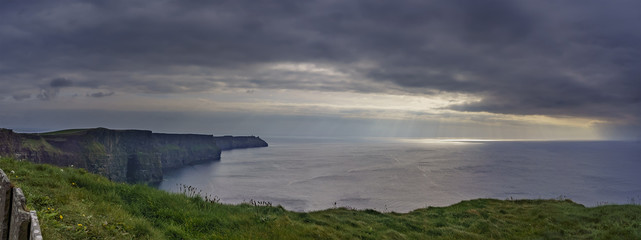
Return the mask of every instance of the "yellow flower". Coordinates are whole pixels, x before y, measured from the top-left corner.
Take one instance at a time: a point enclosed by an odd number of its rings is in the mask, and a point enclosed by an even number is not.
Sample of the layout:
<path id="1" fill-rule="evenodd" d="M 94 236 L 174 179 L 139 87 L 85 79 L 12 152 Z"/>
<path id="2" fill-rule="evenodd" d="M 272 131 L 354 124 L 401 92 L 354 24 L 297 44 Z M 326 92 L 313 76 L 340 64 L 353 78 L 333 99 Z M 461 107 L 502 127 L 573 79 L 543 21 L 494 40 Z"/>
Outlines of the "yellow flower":
<path id="1" fill-rule="evenodd" d="M 63 218 L 63 216 L 61 215 L 59 217 L 61 221 Z"/>
<path id="2" fill-rule="evenodd" d="M 78 227 L 82 227 L 82 224 L 78 224 L 77 223 Z"/>

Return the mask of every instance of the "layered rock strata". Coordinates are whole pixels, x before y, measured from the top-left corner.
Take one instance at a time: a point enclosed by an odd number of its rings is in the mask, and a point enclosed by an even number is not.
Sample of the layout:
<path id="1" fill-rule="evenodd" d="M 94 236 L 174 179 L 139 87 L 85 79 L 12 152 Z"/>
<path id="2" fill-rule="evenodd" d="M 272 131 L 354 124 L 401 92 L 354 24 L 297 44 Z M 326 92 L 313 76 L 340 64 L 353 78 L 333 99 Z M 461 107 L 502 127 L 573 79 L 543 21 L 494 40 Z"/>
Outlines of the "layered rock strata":
<path id="1" fill-rule="evenodd" d="M 8 129 L 0 129 L 0 155 L 28 160 L 37 163 L 46 163 L 61 166 L 72 166 L 86 169 L 91 172 L 100 174 L 112 180 L 122 182 L 141 182 L 148 183 L 161 181 L 164 170 L 173 169 L 186 165 L 218 160 L 220 159 L 221 150 L 230 150 L 235 148 L 266 147 L 268 143 L 257 137 L 214 137 L 210 135 L 188 134 L 169 134 L 155 133 L 145 130 L 114 130 L 103 128 L 79 129 L 37 134 L 16 133 Z"/>

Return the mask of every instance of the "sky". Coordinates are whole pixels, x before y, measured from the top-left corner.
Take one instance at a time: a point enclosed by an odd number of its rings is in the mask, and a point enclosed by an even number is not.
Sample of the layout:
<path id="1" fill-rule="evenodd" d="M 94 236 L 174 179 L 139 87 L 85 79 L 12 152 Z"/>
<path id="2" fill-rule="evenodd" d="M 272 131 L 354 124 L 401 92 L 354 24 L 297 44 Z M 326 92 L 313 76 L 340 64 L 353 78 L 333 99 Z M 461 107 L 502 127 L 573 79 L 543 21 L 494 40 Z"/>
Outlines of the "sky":
<path id="1" fill-rule="evenodd" d="M 390 1 L 370 0 L 196 1 L 136 0 L 83 1 L 21 1 L 1 0 L 0 5 L 0 127 L 24 131 L 45 131 L 69 128 L 106 127 L 120 129 L 147 129 L 160 132 L 282 136 L 319 136 L 581 140 L 640 139 L 641 130 L 641 0 L 613 0 L 609 1 L 507 0 Z"/>

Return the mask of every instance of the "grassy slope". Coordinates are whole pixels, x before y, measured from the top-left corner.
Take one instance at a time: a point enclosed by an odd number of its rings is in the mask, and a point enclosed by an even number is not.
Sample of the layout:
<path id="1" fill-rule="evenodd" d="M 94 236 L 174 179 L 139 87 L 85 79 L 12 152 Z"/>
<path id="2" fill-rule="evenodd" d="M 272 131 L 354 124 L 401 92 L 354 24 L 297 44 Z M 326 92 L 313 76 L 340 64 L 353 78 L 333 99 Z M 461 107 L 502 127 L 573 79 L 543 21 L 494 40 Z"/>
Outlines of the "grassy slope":
<path id="1" fill-rule="evenodd" d="M 255 206 L 260 204 L 226 205 L 206 202 L 200 198 L 168 193 L 141 185 L 131 185 L 111 182 L 104 178 L 79 169 L 63 168 L 4 159 L 0 159 L 0 166 L 10 177 L 12 183 L 23 189 L 27 198 L 29 208 L 37 210 L 45 238 L 50 239 L 299 239 L 303 238 L 320 239 L 556 239 L 641 239 L 641 205 L 615 205 L 587 208 L 569 201 L 537 200 L 504 201 L 488 199 L 465 201 L 448 207 L 420 209 L 406 214 L 382 213 L 370 210 L 359 211 L 340 208 L 308 213 L 289 212 L 279 207 Z"/>

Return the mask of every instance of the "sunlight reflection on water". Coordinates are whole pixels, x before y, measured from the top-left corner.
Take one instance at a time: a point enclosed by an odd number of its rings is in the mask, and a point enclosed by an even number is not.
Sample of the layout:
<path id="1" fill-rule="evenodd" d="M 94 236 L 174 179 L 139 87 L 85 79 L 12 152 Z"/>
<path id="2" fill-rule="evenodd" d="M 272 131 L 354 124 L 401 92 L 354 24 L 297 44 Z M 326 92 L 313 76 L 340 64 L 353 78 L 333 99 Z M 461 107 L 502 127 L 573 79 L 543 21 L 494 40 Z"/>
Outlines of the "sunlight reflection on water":
<path id="1" fill-rule="evenodd" d="M 631 198 L 639 199 L 641 192 L 641 177 L 637 172 L 641 167 L 641 145 L 629 142 L 549 142 L 537 141 L 521 142 L 461 140 L 452 141 L 417 139 L 370 139 L 366 140 L 342 139 L 268 138 L 271 147 L 265 148 L 225 151 L 221 161 L 185 167 L 165 174 L 165 179 L 159 186 L 160 190 L 177 191 L 177 184 L 191 185 L 220 198 L 227 203 L 238 203 L 252 199 L 271 202 L 291 210 L 306 211 L 331 208 L 336 201 L 337 206 L 406 212 L 421 207 L 450 205 L 466 199 L 481 198 L 555 198 L 563 195 L 583 204 L 592 206 L 600 202 L 629 203 Z"/>

